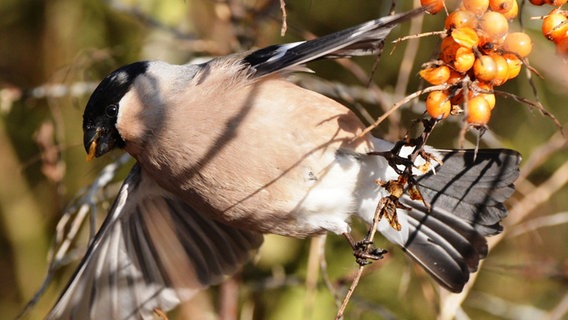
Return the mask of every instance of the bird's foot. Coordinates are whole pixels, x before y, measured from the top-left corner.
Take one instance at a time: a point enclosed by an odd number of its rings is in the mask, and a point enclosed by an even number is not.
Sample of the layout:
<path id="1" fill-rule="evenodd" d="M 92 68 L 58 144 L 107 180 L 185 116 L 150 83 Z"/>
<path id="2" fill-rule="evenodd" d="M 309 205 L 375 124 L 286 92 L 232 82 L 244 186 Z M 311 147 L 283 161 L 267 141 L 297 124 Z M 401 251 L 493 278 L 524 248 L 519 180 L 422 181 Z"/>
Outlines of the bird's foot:
<path id="1" fill-rule="evenodd" d="M 363 240 L 354 244 L 353 249 L 353 253 L 356 259 L 356 261 L 359 265 L 364 266 L 372 263 L 372 261 L 381 260 L 388 251 L 380 248 L 373 247 L 373 242 L 368 240 Z"/>

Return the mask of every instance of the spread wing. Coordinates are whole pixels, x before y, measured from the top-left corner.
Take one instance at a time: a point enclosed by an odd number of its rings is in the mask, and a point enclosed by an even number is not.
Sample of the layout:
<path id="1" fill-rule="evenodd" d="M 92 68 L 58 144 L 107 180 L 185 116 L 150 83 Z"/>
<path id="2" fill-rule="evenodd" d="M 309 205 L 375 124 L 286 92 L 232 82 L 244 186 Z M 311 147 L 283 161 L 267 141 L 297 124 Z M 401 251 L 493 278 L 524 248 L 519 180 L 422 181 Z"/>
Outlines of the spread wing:
<path id="1" fill-rule="evenodd" d="M 295 67 L 320 58 L 332 58 L 373 55 L 378 53 L 382 50 L 385 39 L 394 27 L 404 21 L 424 12 L 425 8 L 421 7 L 410 11 L 392 15 L 369 21 L 365 23 L 327 35 L 312 40 L 271 46 L 254 51 L 242 59 L 254 70 L 254 77 L 259 77 Z"/>
<path id="2" fill-rule="evenodd" d="M 251 251 L 259 247 L 263 240 L 260 234 L 234 228 L 203 217 L 189 206 L 157 185 L 139 166 L 135 165 L 126 179 L 113 206 L 76 272 L 47 318 L 52 319 L 130 319 L 151 318 L 155 308 L 168 311 L 206 286 L 220 282 L 224 277 L 233 273 L 248 260 Z"/>

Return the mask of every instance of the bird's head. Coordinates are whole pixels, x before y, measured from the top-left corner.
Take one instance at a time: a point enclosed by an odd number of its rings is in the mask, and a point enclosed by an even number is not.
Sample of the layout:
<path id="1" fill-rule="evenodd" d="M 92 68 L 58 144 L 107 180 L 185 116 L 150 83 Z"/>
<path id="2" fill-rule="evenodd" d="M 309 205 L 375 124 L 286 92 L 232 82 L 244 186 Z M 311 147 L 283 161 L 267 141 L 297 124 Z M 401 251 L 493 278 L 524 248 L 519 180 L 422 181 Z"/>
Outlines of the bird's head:
<path id="1" fill-rule="evenodd" d="M 138 62 L 122 67 L 116 70 L 109 75 L 100 83 L 91 96 L 84 111 L 83 118 L 84 146 L 87 153 L 87 160 L 91 160 L 95 157 L 99 157 L 115 148 L 123 148 L 126 144 L 115 126 L 120 113 L 121 101 L 125 94 L 130 90 L 135 79 L 140 75 L 144 74 L 148 68 L 148 62 Z"/>

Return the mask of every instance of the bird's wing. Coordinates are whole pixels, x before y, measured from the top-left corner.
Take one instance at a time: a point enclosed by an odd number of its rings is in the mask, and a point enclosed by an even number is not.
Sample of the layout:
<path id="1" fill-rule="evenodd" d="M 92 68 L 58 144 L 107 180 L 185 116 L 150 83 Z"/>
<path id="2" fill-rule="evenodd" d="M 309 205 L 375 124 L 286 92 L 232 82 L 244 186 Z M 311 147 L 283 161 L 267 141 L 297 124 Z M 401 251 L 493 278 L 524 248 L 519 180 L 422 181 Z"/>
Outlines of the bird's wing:
<path id="1" fill-rule="evenodd" d="M 263 240 L 260 234 L 234 228 L 203 217 L 189 206 L 158 186 L 139 166 L 135 165 L 126 179 L 112 208 L 72 279 L 47 318 L 52 319 L 136 319 L 152 317 L 155 307 L 165 311 L 172 309 L 181 301 L 186 300 L 201 288 L 221 281 L 223 277 L 233 273 L 249 259 L 251 251 L 259 247 Z"/>
<path id="2" fill-rule="evenodd" d="M 460 292 L 469 278 L 469 273 L 476 271 L 480 260 L 486 257 L 488 249 L 485 237 L 499 233 L 502 229 L 500 222 L 507 214 L 507 210 L 503 203 L 514 193 L 513 183 L 519 175 L 520 154 L 511 150 L 497 149 L 477 150 L 470 150 L 438 151 L 443 158 L 443 165 L 418 179 L 419 189 L 425 201 L 432 207 L 429 211 L 420 201 L 410 200 L 406 195 L 400 201 L 411 210 L 399 210 L 408 226 L 408 238 L 401 241 L 395 229 L 384 230 L 383 234 L 401 245 L 407 254 L 425 268 L 441 285 L 454 292 Z"/>
<path id="3" fill-rule="evenodd" d="M 369 21 L 365 23 L 312 40 L 272 46 L 257 50 L 245 56 L 243 60 L 254 70 L 253 77 L 260 77 L 294 67 L 321 58 L 331 58 L 370 55 L 378 54 L 382 49 L 385 39 L 393 28 L 398 24 L 423 12 L 426 10 L 422 7 L 406 12 L 392 15 Z"/>

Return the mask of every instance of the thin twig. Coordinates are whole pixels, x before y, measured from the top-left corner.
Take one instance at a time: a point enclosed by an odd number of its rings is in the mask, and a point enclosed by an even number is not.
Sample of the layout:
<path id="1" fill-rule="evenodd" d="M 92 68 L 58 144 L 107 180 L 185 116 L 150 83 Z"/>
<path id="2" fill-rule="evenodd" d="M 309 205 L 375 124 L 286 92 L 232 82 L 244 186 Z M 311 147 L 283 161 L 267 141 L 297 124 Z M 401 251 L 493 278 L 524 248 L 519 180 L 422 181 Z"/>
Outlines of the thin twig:
<path id="1" fill-rule="evenodd" d="M 345 310 L 358 284 L 364 270 L 365 265 L 360 264 L 358 269 L 355 275 L 343 301 L 338 311 L 336 316 L 336 320 L 342 319 Z M 372 243 L 375 234 L 377 230 L 378 224 L 382 215 L 382 210 L 386 207 L 383 201 L 379 201 L 373 220 L 373 222 L 365 239 L 365 243 Z"/>
<path id="2" fill-rule="evenodd" d="M 408 95 L 404 98 L 393 105 L 371 125 L 369 126 L 353 139 L 353 141 L 359 139 L 369 133 L 384 121 L 386 118 L 403 105 L 418 97 L 423 94 L 438 90 L 446 90 L 452 86 L 448 84 L 441 84 L 443 85 L 432 86 L 415 92 Z"/>
<path id="3" fill-rule="evenodd" d="M 442 36 L 448 33 L 448 32 L 444 30 L 445 31 L 434 31 L 422 33 L 401 37 L 392 41 L 392 43 L 396 45 L 397 44 L 403 41 L 405 41 L 413 39 L 418 39 L 423 37 L 439 35 Z"/>
<path id="4" fill-rule="evenodd" d="M 510 229 L 508 238 L 510 238 L 522 235 L 529 232 L 545 227 L 556 226 L 568 223 L 568 211 L 564 211 L 553 215 L 549 215 L 541 217 L 536 218 L 517 225 L 513 228 Z"/>
<path id="5" fill-rule="evenodd" d="M 559 120 L 552 113 L 548 112 L 540 102 L 541 101 L 532 101 L 526 98 L 518 96 L 518 95 L 503 91 L 498 90 L 494 90 L 494 93 L 501 96 L 513 99 L 518 102 L 523 103 L 541 112 L 545 116 L 551 119 L 553 122 L 562 133 L 563 127 Z"/>
<path id="6" fill-rule="evenodd" d="M 336 320 L 339 320 L 343 318 L 344 312 L 350 300 L 353 293 L 354 293 L 355 289 L 357 286 L 361 277 L 365 266 L 361 265 L 359 265 L 359 267 L 350 287 L 347 292 L 345 297 L 338 311 L 336 316 Z"/>
<path id="7" fill-rule="evenodd" d="M 282 17 L 281 36 L 284 37 L 287 30 L 287 16 L 286 5 L 285 0 L 280 0 L 280 8 L 282 13 Z"/>

